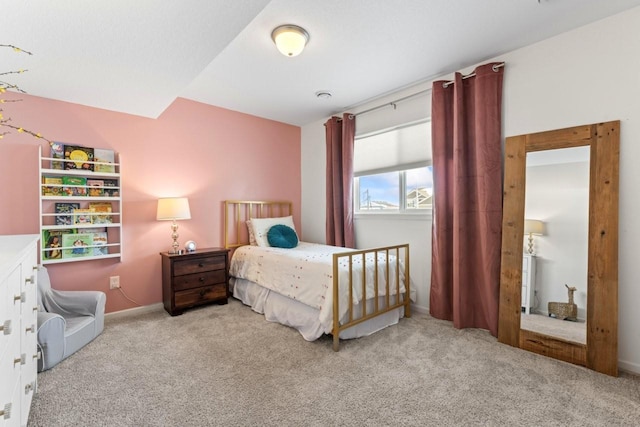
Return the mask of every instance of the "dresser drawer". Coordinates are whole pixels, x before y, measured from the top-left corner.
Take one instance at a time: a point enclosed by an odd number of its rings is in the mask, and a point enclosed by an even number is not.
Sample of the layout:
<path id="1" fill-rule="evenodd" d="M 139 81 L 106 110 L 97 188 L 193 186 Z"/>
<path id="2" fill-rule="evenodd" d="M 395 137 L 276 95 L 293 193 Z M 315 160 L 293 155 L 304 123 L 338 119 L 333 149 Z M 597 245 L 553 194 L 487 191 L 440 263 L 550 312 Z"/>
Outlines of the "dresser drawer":
<path id="1" fill-rule="evenodd" d="M 174 261 L 173 272 L 174 276 L 196 273 L 213 270 L 224 270 L 226 267 L 226 256 L 213 256 L 211 257 Z"/>
<path id="2" fill-rule="evenodd" d="M 216 285 L 206 286 L 199 288 L 175 292 L 175 304 L 177 308 L 183 308 L 220 299 L 227 299 L 227 291 L 225 282 Z"/>
<path id="3" fill-rule="evenodd" d="M 226 280 L 226 270 L 215 270 L 196 274 L 192 274 L 177 276 L 174 277 L 173 282 L 173 287 L 175 291 L 179 291 L 217 284 L 225 284 Z"/>

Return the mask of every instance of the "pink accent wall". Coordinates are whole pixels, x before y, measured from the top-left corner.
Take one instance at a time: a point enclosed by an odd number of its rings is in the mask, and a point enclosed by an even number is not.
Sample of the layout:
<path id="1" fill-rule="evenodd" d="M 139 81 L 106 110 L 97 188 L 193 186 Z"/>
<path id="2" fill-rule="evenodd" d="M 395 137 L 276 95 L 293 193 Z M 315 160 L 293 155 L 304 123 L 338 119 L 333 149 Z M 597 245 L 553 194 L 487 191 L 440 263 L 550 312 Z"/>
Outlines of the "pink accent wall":
<path id="1" fill-rule="evenodd" d="M 116 290 L 109 290 L 109 276 L 119 275 L 122 288 L 130 298 L 145 306 L 162 301 L 160 252 L 168 250 L 171 242 L 170 222 L 155 220 L 157 197 L 182 196 L 189 198 L 192 219 L 179 222 L 180 243 L 195 239 L 199 248 L 223 246 L 223 201 L 227 199 L 264 200 L 291 200 L 294 204 L 296 226 L 300 230 L 301 182 L 301 131 L 298 127 L 179 98 L 156 120 L 31 96 L 23 95 L 18 103 L 4 104 L 4 115 L 12 118 L 12 123 L 42 134 L 51 140 L 114 150 L 120 154 L 123 203 L 123 260 L 101 260 L 48 265 L 54 288 L 65 290 L 101 290 L 107 294 L 107 313 L 137 307 Z M 0 146 L 3 160 L 0 167 L 4 181 L 0 188 L 0 234 L 39 233 L 39 205 L 38 146 L 43 142 L 29 135 L 14 132 L 0 140 Z M 48 154 L 48 144 L 43 143 L 43 151 Z"/>

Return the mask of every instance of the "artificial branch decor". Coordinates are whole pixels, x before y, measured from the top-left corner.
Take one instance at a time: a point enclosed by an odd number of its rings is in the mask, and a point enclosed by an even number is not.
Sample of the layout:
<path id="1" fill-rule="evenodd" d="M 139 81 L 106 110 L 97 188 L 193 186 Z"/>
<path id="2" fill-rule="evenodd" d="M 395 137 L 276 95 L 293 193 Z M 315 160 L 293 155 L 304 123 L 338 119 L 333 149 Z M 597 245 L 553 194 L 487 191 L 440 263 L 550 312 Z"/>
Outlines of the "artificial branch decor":
<path id="1" fill-rule="evenodd" d="M 11 118 L 4 116 L 4 110 L 0 107 L 0 127 L 12 129 L 16 130 L 19 133 L 26 133 L 40 139 L 43 139 L 51 144 L 53 143 L 45 138 L 39 133 L 26 129 L 20 126 L 13 125 L 11 122 Z M 7 89 L 22 93 L 27 93 L 25 91 L 15 84 L 2 80 L 0 80 L 0 95 L 6 93 Z M 13 45 L 0 44 L 0 48 L 9 48 L 18 53 L 23 53 L 29 55 L 33 54 Z M 21 69 L 16 71 L 9 71 L 0 73 L 0 76 L 5 76 L 15 74 L 22 74 L 28 70 Z M 20 99 L 15 99 L 9 100 L 4 98 L 0 98 L 0 104 L 3 104 L 11 102 L 18 102 L 23 101 Z M 0 134 L 0 139 L 2 139 L 5 135 L 11 132 L 3 130 Z"/>

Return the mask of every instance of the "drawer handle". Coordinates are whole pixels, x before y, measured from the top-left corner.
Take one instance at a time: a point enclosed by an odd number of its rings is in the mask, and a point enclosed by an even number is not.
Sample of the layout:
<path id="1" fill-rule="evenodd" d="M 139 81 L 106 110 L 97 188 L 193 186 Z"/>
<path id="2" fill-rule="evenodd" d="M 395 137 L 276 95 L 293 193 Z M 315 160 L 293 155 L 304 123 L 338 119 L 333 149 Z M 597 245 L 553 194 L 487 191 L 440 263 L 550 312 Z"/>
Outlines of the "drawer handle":
<path id="1" fill-rule="evenodd" d="M 26 363 L 26 354 L 23 353 L 20 358 L 15 358 L 14 361 L 14 365 L 18 364 L 19 363 L 23 365 Z"/>
<path id="2" fill-rule="evenodd" d="M 32 274 L 32 276 L 25 279 L 25 283 L 33 283 L 31 284 L 35 283 L 35 278 Z"/>
<path id="3" fill-rule="evenodd" d="M 0 331 L 3 331 L 4 336 L 5 335 L 7 335 L 11 334 L 12 329 L 11 328 L 11 320 L 7 320 L 1 325 L 0 326 Z"/>
<path id="4" fill-rule="evenodd" d="M 14 298 L 14 302 L 17 301 L 25 302 L 26 300 L 26 293 L 24 292 L 19 295 L 15 295 Z"/>
<path id="5" fill-rule="evenodd" d="M 0 411 L 0 416 L 2 416 L 6 421 L 6 419 L 10 419 L 11 414 L 11 410 L 12 404 L 10 403 L 6 403 L 8 404 L 5 404 L 3 409 L 1 410 Z"/>
<path id="6" fill-rule="evenodd" d="M 201 290 L 200 290 L 199 294 L 202 298 L 206 293 L 207 291 L 208 293 L 208 289 L 203 289 Z"/>
<path id="7" fill-rule="evenodd" d="M 25 394 L 30 394 L 28 393 L 35 389 L 35 384 L 33 381 L 25 386 Z"/>
<path id="8" fill-rule="evenodd" d="M 200 277 L 199 280 L 200 282 L 204 282 L 205 280 L 205 278 L 204 277 Z"/>
<path id="9" fill-rule="evenodd" d="M 198 265 L 198 267 L 202 268 L 203 266 L 204 268 L 204 265 L 201 261 Z"/>
<path id="10" fill-rule="evenodd" d="M 25 331 L 26 333 L 29 332 L 35 333 L 36 332 L 36 328 L 35 325 L 32 324 L 31 326 L 26 328 Z"/>

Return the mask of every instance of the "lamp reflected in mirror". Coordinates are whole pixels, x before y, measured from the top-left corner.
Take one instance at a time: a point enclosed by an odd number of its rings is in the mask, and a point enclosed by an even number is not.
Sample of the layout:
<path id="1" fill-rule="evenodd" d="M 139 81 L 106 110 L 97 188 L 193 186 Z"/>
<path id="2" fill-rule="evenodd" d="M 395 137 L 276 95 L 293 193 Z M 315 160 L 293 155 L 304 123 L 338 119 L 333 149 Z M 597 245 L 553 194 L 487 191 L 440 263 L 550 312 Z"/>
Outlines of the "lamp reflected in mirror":
<path id="1" fill-rule="evenodd" d="M 535 254 L 534 248 L 533 235 L 540 236 L 545 235 L 545 226 L 543 222 L 539 220 L 531 219 L 525 219 L 524 230 L 524 234 L 528 236 L 528 241 L 527 254 Z"/>

